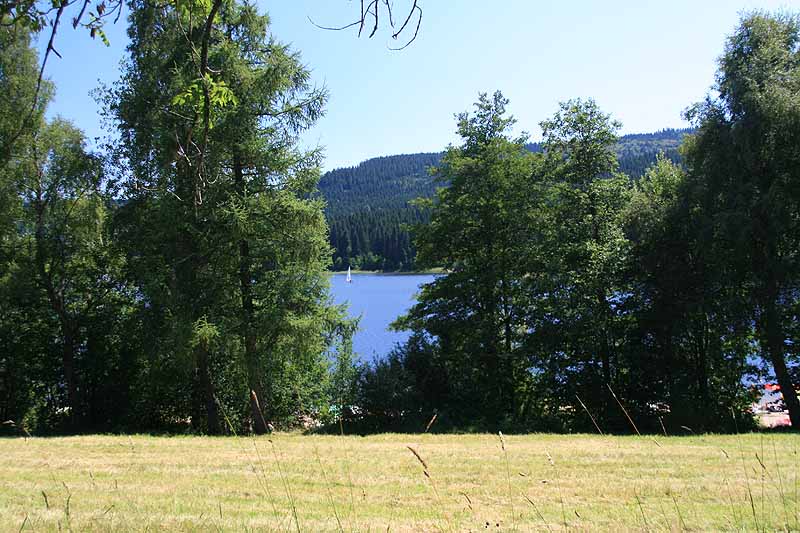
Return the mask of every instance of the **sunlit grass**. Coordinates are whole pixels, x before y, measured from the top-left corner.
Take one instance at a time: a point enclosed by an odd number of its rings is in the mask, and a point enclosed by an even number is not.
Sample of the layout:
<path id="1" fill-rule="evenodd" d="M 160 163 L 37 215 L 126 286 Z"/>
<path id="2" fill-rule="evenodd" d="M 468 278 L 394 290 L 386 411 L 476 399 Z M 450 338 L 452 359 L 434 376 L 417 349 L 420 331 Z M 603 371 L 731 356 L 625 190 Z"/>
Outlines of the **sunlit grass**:
<path id="1" fill-rule="evenodd" d="M 266 438 L 233 438 L 110 436 L 0 440 L 0 529 L 4 531 L 214 530 L 235 531 L 429 531 L 688 530 L 799 530 L 800 526 L 798 435 L 788 434 L 674 437 L 615 437 L 575 435 L 504 436 L 505 452 L 497 435 L 380 435 L 362 438 L 281 434 Z"/>

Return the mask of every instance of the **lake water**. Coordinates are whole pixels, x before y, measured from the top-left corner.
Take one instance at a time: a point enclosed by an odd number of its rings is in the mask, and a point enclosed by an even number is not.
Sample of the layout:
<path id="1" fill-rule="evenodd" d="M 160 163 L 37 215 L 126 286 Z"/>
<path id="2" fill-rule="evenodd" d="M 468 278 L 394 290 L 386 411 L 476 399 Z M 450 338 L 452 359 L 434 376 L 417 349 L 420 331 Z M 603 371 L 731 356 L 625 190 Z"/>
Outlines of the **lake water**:
<path id="1" fill-rule="evenodd" d="M 389 352 L 398 343 L 404 342 L 409 336 L 411 332 L 397 332 L 388 330 L 389 324 L 411 307 L 415 301 L 414 297 L 422 284 L 432 282 L 434 275 L 397 275 L 357 274 L 352 276 L 352 283 L 346 283 L 345 273 L 337 273 L 331 276 L 331 290 L 336 304 L 347 304 L 351 318 L 361 316 L 359 329 L 354 338 L 354 350 L 362 360 L 372 360 Z"/>

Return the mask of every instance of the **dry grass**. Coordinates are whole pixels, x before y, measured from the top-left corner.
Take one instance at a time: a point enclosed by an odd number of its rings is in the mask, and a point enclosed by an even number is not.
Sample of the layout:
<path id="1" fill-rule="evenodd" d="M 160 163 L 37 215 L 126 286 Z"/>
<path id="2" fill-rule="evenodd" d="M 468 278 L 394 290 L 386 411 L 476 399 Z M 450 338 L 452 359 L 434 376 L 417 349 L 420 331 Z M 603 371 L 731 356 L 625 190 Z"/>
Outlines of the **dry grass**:
<path id="1" fill-rule="evenodd" d="M 265 438 L 229 438 L 114 436 L 0 440 L 0 531 L 145 531 L 487 531 L 639 530 L 643 531 L 800 530 L 800 504 L 798 500 L 800 436 L 787 434 L 658 438 L 658 445 L 649 437 L 558 436 L 438 435 L 381 435 L 364 438 L 283 434 Z"/>

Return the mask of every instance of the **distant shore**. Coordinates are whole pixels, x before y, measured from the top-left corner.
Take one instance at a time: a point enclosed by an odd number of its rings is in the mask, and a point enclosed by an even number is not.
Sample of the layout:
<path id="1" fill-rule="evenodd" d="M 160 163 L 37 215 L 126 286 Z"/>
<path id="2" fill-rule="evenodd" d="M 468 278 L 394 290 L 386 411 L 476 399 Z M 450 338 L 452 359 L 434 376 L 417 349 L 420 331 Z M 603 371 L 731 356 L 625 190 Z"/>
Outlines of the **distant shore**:
<path id="1" fill-rule="evenodd" d="M 396 276 L 427 275 L 445 274 L 445 270 L 441 268 L 433 268 L 435 269 L 430 269 L 414 271 L 392 271 L 370 270 L 351 270 L 351 275 L 362 275 L 366 274 L 375 275 Z M 346 275 L 348 271 L 329 271 L 329 274 L 334 275 Z"/>

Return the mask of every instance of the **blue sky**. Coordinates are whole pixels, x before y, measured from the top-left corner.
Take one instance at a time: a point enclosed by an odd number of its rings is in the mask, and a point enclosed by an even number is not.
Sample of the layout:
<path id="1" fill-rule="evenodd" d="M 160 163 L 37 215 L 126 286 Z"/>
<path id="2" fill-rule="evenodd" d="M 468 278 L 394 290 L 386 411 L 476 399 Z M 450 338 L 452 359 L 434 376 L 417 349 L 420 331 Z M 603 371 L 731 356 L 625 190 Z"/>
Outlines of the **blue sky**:
<path id="1" fill-rule="evenodd" d="M 449 143 L 456 142 L 454 113 L 470 108 L 480 92 L 502 91 L 511 100 L 510 111 L 517 117 L 519 128 L 539 137 L 538 123 L 554 113 L 560 100 L 593 97 L 601 108 L 623 123 L 623 133 L 648 132 L 668 127 L 683 127 L 682 110 L 705 95 L 713 82 L 717 57 L 722 53 L 725 37 L 733 31 L 742 12 L 754 9 L 781 10 L 794 6 L 786 1 L 690 0 L 575 0 L 571 1 L 529 0 L 418 0 L 425 12 L 418 40 L 401 52 L 388 50 L 394 44 L 385 31 L 370 40 L 351 31 L 334 32 L 318 29 L 309 22 L 308 16 L 321 25 L 334 26 L 352 21 L 358 10 L 358 0 L 259 0 L 259 8 L 270 13 L 274 36 L 301 52 L 303 61 L 312 71 L 315 83 L 326 86 L 331 94 L 325 117 L 303 137 L 304 144 L 325 146 L 327 169 L 353 165 L 367 158 L 383 155 L 441 150 Z M 126 45 L 124 16 L 117 25 L 106 28 L 112 46 L 108 47 L 65 24 L 58 33 L 57 48 L 64 59 L 52 56 L 46 73 L 57 85 L 57 94 L 49 113 L 71 119 L 92 138 L 103 134 L 97 105 L 89 92 L 101 83 L 112 83 L 118 77 L 118 66 Z M 397 12 L 411 4 L 406 0 L 393 0 Z"/>

